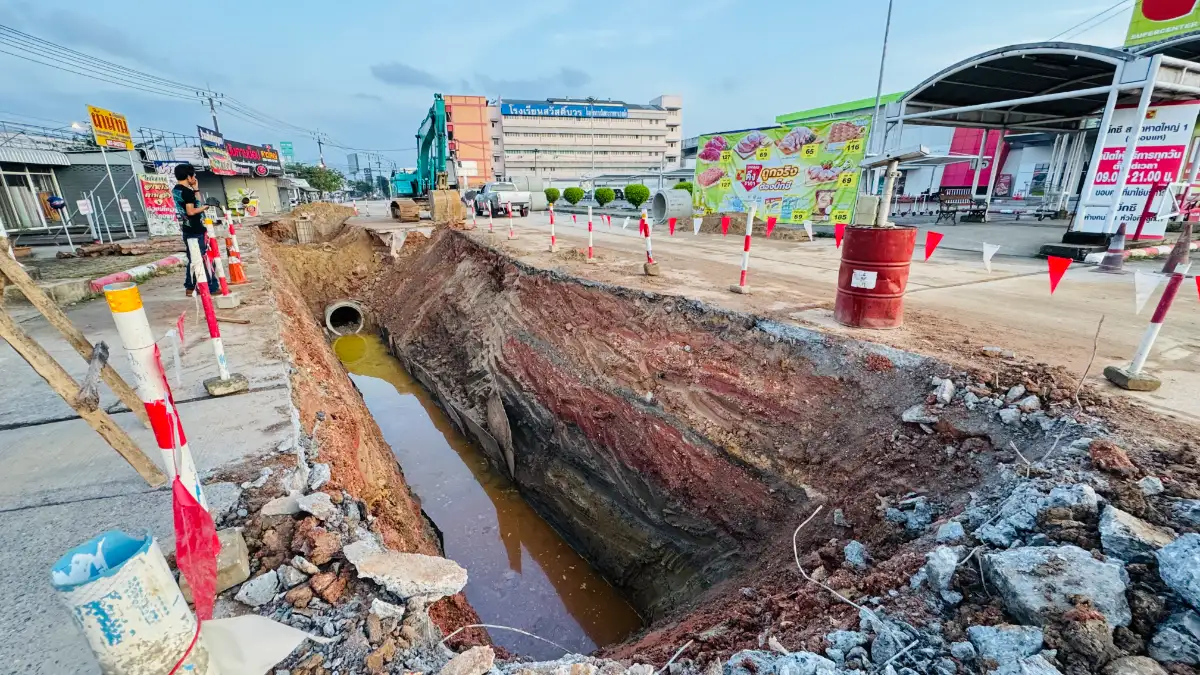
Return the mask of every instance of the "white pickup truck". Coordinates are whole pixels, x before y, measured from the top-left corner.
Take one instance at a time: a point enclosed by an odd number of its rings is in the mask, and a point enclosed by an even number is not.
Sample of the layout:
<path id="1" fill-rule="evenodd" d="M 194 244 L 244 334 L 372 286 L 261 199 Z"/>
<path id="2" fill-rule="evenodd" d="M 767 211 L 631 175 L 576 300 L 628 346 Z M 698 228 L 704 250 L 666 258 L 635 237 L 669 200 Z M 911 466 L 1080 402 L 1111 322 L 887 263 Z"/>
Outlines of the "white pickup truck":
<path id="1" fill-rule="evenodd" d="M 494 215 L 501 215 L 506 214 L 510 204 L 513 213 L 526 217 L 529 213 L 531 202 L 530 192 L 517 190 L 516 186 L 512 183 L 504 182 L 492 182 L 486 184 L 475 196 L 474 200 L 476 215 L 484 215 L 490 211 Z"/>

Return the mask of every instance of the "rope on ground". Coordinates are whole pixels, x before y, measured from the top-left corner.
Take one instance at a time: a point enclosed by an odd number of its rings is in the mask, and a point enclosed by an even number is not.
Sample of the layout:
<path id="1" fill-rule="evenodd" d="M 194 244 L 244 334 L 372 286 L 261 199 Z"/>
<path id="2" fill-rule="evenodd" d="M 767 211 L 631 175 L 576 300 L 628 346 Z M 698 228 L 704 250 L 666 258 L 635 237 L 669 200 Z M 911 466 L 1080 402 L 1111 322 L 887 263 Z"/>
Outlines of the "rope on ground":
<path id="1" fill-rule="evenodd" d="M 96 410 L 99 404 L 99 384 L 101 371 L 108 361 L 109 349 L 106 343 L 101 341 L 94 346 L 87 373 L 81 382 L 79 390 L 75 397 L 75 403 L 91 411 Z"/>
<path id="2" fill-rule="evenodd" d="M 1081 412 L 1083 408 L 1079 399 L 1079 394 L 1090 369 L 1092 366 L 1098 350 L 1098 342 L 1102 326 L 1106 316 L 1102 314 L 1097 326 L 1093 344 L 1093 349 L 1087 365 L 1083 373 L 1079 379 L 1073 397 L 1077 407 Z"/>
<path id="3" fill-rule="evenodd" d="M 455 635 L 464 630 L 471 628 L 482 628 L 507 630 L 522 634 L 550 644 L 564 651 L 564 653 L 572 653 L 572 650 L 566 648 L 550 640 L 517 628 L 499 625 L 485 624 L 472 624 L 462 626 L 447 635 L 439 644 L 443 645 Z"/>
<path id="4" fill-rule="evenodd" d="M 694 642 L 690 640 L 679 648 L 673 655 L 656 673 L 656 675 L 660 675 L 666 671 L 669 667 L 681 654 L 685 650 Z"/>

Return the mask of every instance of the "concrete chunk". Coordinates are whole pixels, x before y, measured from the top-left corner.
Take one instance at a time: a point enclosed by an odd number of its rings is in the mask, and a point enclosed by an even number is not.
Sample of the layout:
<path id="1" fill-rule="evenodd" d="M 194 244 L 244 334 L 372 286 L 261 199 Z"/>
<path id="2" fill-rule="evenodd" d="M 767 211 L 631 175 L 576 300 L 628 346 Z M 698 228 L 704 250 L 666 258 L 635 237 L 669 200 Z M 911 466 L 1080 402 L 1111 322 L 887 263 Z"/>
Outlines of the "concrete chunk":
<path id="1" fill-rule="evenodd" d="M 386 551 L 358 557 L 353 563 L 360 577 L 371 579 L 402 598 L 418 597 L 433 600 L 458 593 L 467 584 L 467 571 L 452 560 L 419 554 Z"/>
<path id="2" fill-rule="evenodd" d="M 273 499 L 266 503 L 260 511 L 261 515 L 268 516 L 297 515 L 301 510 L 299 504 L 299 500 L 301 496 L 299 493 L 293 493 L 286 496 Z"/>
<path id="3" fill-rule="evenodd" d="M 1160 549 L 1156 554 L 1160 578 L 1194 608 L 1200 609 L 1200 534 L 1189 533 L 1179 537 L 1173 542 Z"/>
<path id="4" fill-rule="evenodd" d="M 1030 626 L 1001 625 L 997 626 L 972 626 L 967 629 L 968 638 L 980 657 L 992 659 L 999 663 L 1004 663 L 1037 654 L 1041 651 L 1043 643 L 1043 631 L 1039 628 Z"/>
<path id="5" fill-rule="evenodd" d="M 279 590 L 279 577 L 274 569 L 244 583 L 235 597 L 236 600 L 252 607 L 257 607 L 272 601 Z"/>
<path id="6" fill-rule="evenodd" d="M 244 582 L 249 578 L 250 573 L 248 548 L 240 528 L 227 528 L 216 532 L 220 543 L 220 551 L 217 558 L 217 571 L 216 590 L 217 594 Z M 185 598 L 188 602 L 192 601 L 190 588 L 185 577 L 180 574 L 179 581 L 179 586 Z"/>
<path id="7" fill-rule="evenodd" d="M 1144 656 L 1126 656 L 1112 661 L 1102 671 L 1103 675 L 1167 675 L 1167 671 L 1154 660 Z"/>
<path id="8" fill-rule="evenodd" d="M 406 608 L 382 600 L 378 598 L 374 598 L 371 603 L 370 612 L 382 619 L 394 618 L 399 620 L 403 618 Z"/>
<path id="9" fill-rule="evenodd" d="M 1060 671 L 1048 662 L 1039 654 L 1017 661 L 1012 661 L 1002 664 L 999 669 L 993 671 L 993 675 L 1062 675 Z"/>
<path id="10" fill-rule="evenodd" d="M 913 406 L 906 410 L 900 415 L 903 422 L 917 424 L 936 424 L 940 418 L 936 415 L 929 413 L 924 404 L 919 404 Z"/>
<path id="11" fill-rule="evenodd" d="M 490 647 L 482 646 L 475 646 L 455 656 L 439 671 L 439 675 L 481 675 L 492 669 L 494 662 L 494 652 Z"/>
<path id="12" fill-rule="evenodd" d="M 1126 512 L 1109 505 L 1102 512 L 1099 524 L 1099 531 L 1104 553 L 1127 562 L 1148 562 L 1153 559 L 1155 551 L 1172 542 L 1175 538 L 1175 533 L 1168 529 L 1155 526 Z"/>
<path id="13" fill-rule="evenodd" d="M 317 492 L 301 497 L 297 500 L 297 504 L 300 510 L 313 515 L 322 521 L 326 521 L 340 514 L 340 510 L 333 504 L 329 495 L 323 492 Z"/>
<path id="14" fill-rule="evenodd" d="M 1148 654 L 1157 661 L 1183 663 L 1189 665 L 1200 665 L 1200 615 L 1192 611 L 1186 611 L 1172 615 L 1159 626 L 1148 647 Z"/>
<path id="15" fill-rule="evenodd" d="M 290 589 L 304 582 L 308 579 L 308 575 L 301 571 L 289 565 L 282 565 L 276 569 L 279 579 L 285 589 Z"/>
<path id="16" fill-rule="evenodd" d="M 1123 565 L 1117 562 L 1102 562 L 1092 557 L 1090 553 L 1076 546 L 1030 547 L 1017 548 L 984 556 L 984 568 L 988 581 L 999 591 L 1008 613 L 1022 624 L 1040 626 L 1055 621 L 1074 606 L 1072 597 L 1080 596 L 1091 600 L 1094 607 L 1104 615 L 1110 626 L 1127 626 L 1131 620 L 1131 612 L 1125 596 L 1128 577 Z"/>

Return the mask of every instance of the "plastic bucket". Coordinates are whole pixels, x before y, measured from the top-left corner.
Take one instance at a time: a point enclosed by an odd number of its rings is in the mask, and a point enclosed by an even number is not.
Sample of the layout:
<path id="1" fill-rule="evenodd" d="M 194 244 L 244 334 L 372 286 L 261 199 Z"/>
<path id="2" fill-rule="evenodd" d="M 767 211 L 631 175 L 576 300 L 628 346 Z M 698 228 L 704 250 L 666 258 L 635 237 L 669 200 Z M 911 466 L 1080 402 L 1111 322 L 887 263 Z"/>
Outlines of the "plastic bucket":
<path id="1" fill-rule="evenodd" d="M 188 606 L 160 549 L 149 534 L 139 539 L 118 531 L 108 531 L 67 552 L 52 568 L 52 583 L 94 652 L 105 675 L 167 675 L 186 651 L 196 632 L 196 618 Z M 220 675 L 200 638 L 178 671 L 179 675 Z"/>

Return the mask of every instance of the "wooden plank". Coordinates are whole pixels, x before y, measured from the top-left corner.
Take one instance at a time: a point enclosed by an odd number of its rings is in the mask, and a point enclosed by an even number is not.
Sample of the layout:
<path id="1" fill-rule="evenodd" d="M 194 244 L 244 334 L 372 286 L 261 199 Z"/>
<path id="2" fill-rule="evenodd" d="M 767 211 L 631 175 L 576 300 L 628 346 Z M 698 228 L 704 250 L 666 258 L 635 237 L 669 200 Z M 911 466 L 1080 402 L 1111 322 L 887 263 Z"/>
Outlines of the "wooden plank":
<path id="1" fill-rule="evenodd" d="M 0 255 L 0 273 L 11 281 L 52 326 L 56 328 L 84 360 L 90 363 L 93 352 L 93 346 L 80 330 L 74 325 L 57 304 L 42 291 L 19 264 L 6 256 Z M 101 370 L 101 378 L 117 396 L 143 424 L 146 428 L 150 428 L 150 422 L 143 403 L 133 388 L 110 365 L 105 364 Z"/>
<path id="2" fill-rule="evenodd" d="M 71 406 L 106 442 L 118 452 L 151 487 L 158 487 L 167 484 L 167 477 L 159 468 L 113 420 L 103 409 L 91 409 L 75 400 L 80 387 L 62 367 L 34 340 L 26 334 L 4 310 L 0 308 L 0 337 L 6 340 L 34 369 L 67 404 Z"/>

